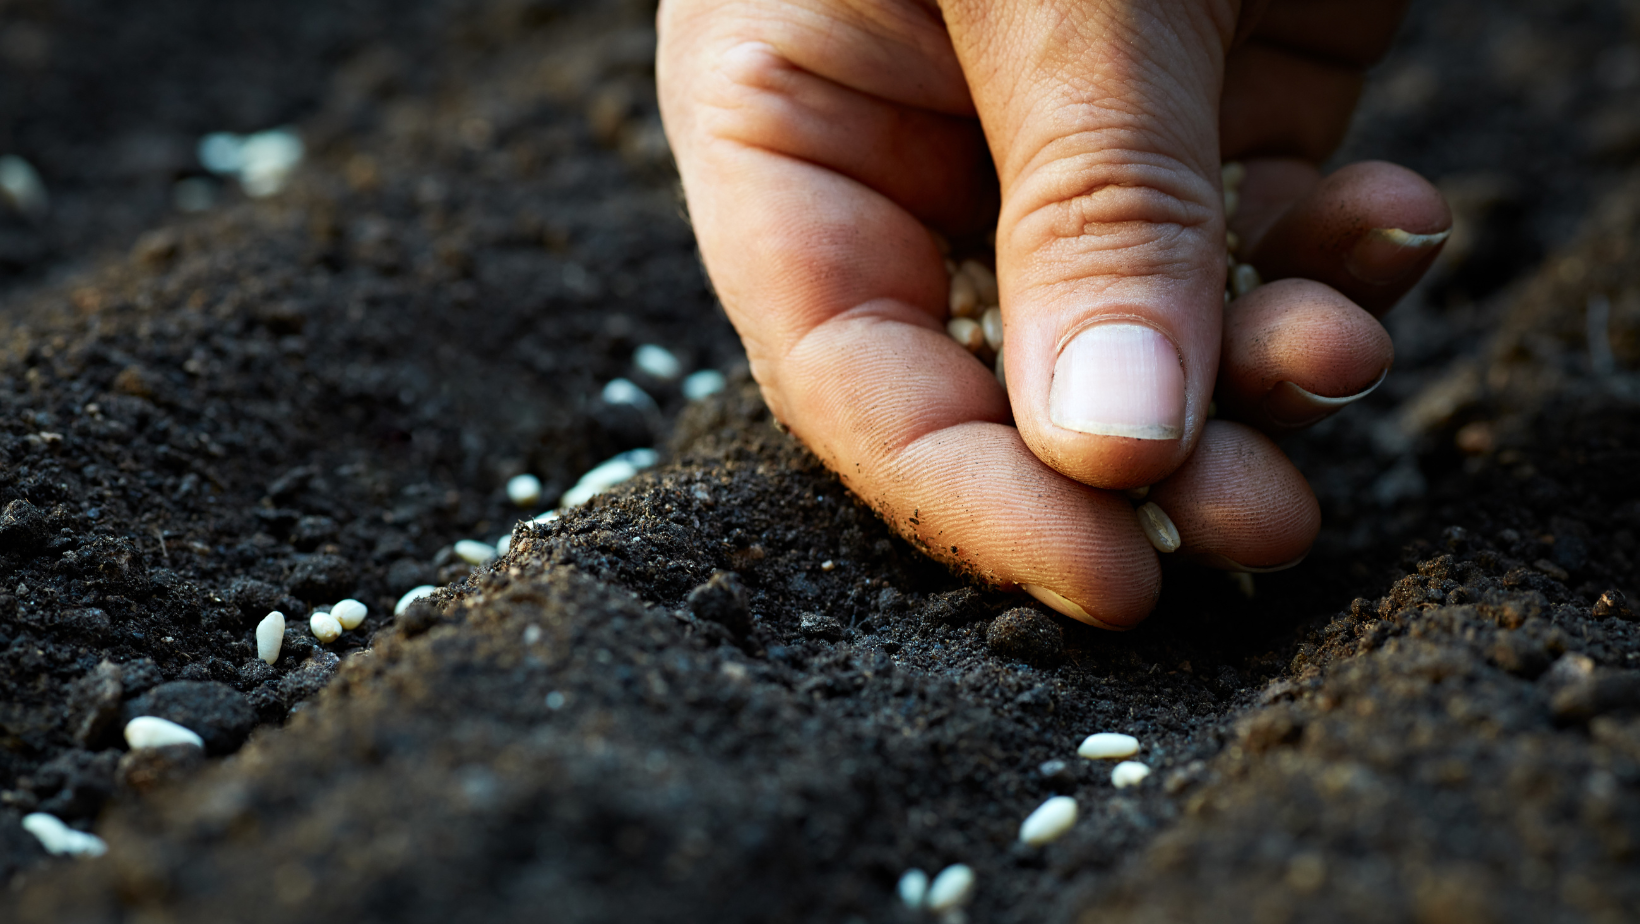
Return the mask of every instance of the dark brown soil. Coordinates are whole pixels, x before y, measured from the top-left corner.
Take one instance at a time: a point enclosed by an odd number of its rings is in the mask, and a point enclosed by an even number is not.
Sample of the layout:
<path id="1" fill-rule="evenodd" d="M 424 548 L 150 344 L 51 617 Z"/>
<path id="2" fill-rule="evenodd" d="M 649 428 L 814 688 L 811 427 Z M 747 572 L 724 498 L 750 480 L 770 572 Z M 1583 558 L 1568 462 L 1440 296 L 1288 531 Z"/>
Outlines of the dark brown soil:
<path id="1" fill-rule="evenodd" d="M 1173 569 L 1157 616 L 1128 635 L 1103 634 L 950 576 L 898 541 L 767 417 L 700 274 L 655 127 L 647 4 L 326 5 L 174 3 L 142 10 L 42 1 L 0 11 L 0 83 L 9 114 L 0 141 L 39 166 L 61 210 L 39 224 L 0 211 L 0 847 L 0 918 L 25 921 L 913 920 L 892 892 L 905 868 L 975 867 L 974 921 L 1626 921 L 1640 916 L 1640 739 L 1640 547 L 1640 165 L 1640 14 L 1617 3 L 1423 4 L 1369 90 L 1349 154 L 1402 160 L 1443 182 L 1461 221 L 1449 258 L 1394 317 L 1398 370 L 1370 401 L 1291 445 L 1329 518 L 1316 552 L 1300 570 L 1257 578 L 1253 597 L 1219 573 Z M 97 160 L 135 132 L 182 138 L 292 122 L 312 152 L 290 190 L 184 218 L 166 212 L 169 184 L 198 172 L 185 158 L 116 177 Z M 501 486 L 521 470 L 542 475 L 549 503 L 595 462 L 639 445 L 666 449 L 663 466 L 583 510 L 519 533 L 507 558 L 474 572 L 450 557 L 455 539 L 496 540 L 520 518 Z M 728 393 L 696 404 L 630 364 L 646 341 L 732 375 Z M 126 754 L 118 729 L 141 713 L 176 716 L 207 737 L 208 758 Z M 1121 792 L 1074 747 L 1098 729 L 1136 734 L 1153 776 Z M 108 839 L 102 860 L 49 859 L 18 821 L 45 810 Z M 1083 815 L 1068 837 L 1038 850 L 1016 845 L 1019 820 L 1051 793 L 1075 795 Z M 370 604 L 367 625 L 328 647 L 312 643 L 305 615 L 345 595 Z M 271 607 L 293 617 L 281 661 L 256 661 L 252 627 Z M 630 376 L 659 399 L 654 414 L 600 402 L 601 387 Z M 410 585 L 455 583 L 394 621 L 391 604 Z"/>

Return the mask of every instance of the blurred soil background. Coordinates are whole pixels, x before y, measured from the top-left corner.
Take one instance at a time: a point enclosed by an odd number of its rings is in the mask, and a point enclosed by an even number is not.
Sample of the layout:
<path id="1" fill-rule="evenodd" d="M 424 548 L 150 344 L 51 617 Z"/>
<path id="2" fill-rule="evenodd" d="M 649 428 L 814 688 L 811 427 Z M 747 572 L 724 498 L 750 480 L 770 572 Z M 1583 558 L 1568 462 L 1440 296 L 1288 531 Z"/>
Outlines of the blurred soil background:
<path id="1" fill-rule="evenodd" d="M 0 918 L 21 921 L 917 920 L 893 893 L 903 870 L 969 863 L 978 874 L 970 921 L 1629 921 L 1640 917 L 1640 629 L 1635 618 L 1640 488 L 1640 6 L 1628 1 L 1416 3 L 1393 55 L 1375 70 L 1342 160 L 1383 157 L 1423 171 L 1452 199 L 1457 230 L 1434 274 L 1390 318 L 1398 365 L 1378 393 L 1288 446 L 1321 498 L 1327 526 L 1304 566 L 1245 585 L 1213 572 L 1171 570 L 1160 611 L 1137 632 L 1104 635 L 957 579 L 916 556 L 770 422 L 699 269 L 654 107 L 650 2 L 456 2 L 0 1 L 0 151 L 33 165 L 49 200 L 0 199 L 0 882 Z M 598 461 L 640 446 L 663 449 L 662 465 L 587 508 L 518 532 L 506 557 L 475 570 L 450 553 L 456 539 L 497 540 L 531 514 L 507 503 L 505 480 L 527 470 L 546 482 L 542 510 Z M 308 152 L 283 191 L 254 200 L 198 163 L 199 137 L 290 125 Z M 1075 747 L 1091 731 L 1131 732 L 1154 774 L 1122 791 Z M 118 730 L 136 714 L 168 715 L 204 734 L 208 752 L 128 753 Z M 727 391 L 699 402 L 632 363 L 645 342 L 730 378 Z M 107 839 L 102 859 L 51 858 L 19 823 L 39 810 Z M 1017 846 L 1018 821 L 1052 793 L 1075 795 L 1083 816 L 1069 835 L 1042 849 Z M 371 606 L 365 626 L 323 647 L 305 629 L 309 611 L 347 595 Z M 256 660 L 253 627 L 274 607 L 292 618 L 278 663 Z M 618 376 L 653 395 L 652 408 L 601 399 Z M 394 619 L 393 601 L 423 582 L 449 587 Z"/>

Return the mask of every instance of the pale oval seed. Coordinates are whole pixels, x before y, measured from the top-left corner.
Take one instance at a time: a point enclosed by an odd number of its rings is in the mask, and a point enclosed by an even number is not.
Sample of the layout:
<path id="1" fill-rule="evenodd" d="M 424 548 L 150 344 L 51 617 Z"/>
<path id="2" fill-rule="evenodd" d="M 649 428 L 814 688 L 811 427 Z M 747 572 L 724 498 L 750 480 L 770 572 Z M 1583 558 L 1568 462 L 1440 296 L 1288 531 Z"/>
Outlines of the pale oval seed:
<path id="1" fill-rule="evenodd" d="M 1238 189 L 1246 175 L 1246 168 L 1241 162 L 1232 161 L 1221 164 L 1221 181 L 1223 186 L 1228 189 Z"/>
<path id="2" fill-rule="evenodd" d="M 259 623 L 255 633 L 258 657 L 270 665 L 277 661 L 281 650 L 286 623 L 284 615 L 278 611 L 272 611 Z"/>
<path id="3" fill-rule="evenodd" d="M 1157 551 L 1164 553 L 1171 553 L 1178 550 L 1181 544 L 1180 536 L 1175 525 L 1165 511 L 1153 502 L 1146 502 L 1137 509 L 1139 522 L 1146 536 Z"/>
<path id="4" fill-rule="evenodd" d="M 342 633 L 343 629 L 339 621 L 331 613 L 315 612 L 310 618 L 310 629 L 314 637 L 324 644 L 328 644 L 335 641 Z"/>
<path id="5" fill-rule="evenodd" d="M 993 272 L 981 262 L 970 258 L 963 261 L 958 272 L 968 276 L 974 287 L 981 305 L 992 306 L 999 304 L 999 297 L 997 280 Z"/>
<path id="6" fill-rule="evenodd" d="M 480 566 L 484 565 L 496 558 L 496 548 L 488 543 L 472 540 L 460 540 L 454 544 L 453 550 L 456 556 L 471 565 Z"/>
<path id="7" fill-rule="evenodd" d="M 177 723 L 155 716 L 139 716 L 126 723 L 123 736 L 132 750 L 164 747 L 174 745 L 189 745 L 203 749 L 204 741 L 197 733 Z"/>
<path id="8" fill-rule="evenodd" d="M 336 619 L 344 630 L 350 631 L 356 629 L 364 620 L 369 612 L 366 605 L 356 599 L 348 598 L 333 605 L 330 612 Z"/>
<path id="9" fill-rule="evenodd" d="M 539 502 L 543 487 L 540 479 L 531 474 L 520 474 L 508 480 L 506 487 L 506 492 L 509 499 L 514 505 L 526 508 L 531 507 Z"/>
<path id="10" fill-rule="evenodd" d="M 1020 828 L 1019 840 L 1030 846 L 1040 846 L 1059 838 L 1073 826 L 1078 816 L 1078 807 L 1074 798 L 1067 796 L 1056 796 L 1048 799 L 1025 819 Z"/>
<path id="11" fill-rule="evenodd" d="M 691 401 L 700 400 L 723 391 L 727 384 L 726 376 L 714 369 L 703 369 L 690 374 L 683 380 L 682 389 L 683 396 Z"/>
<path id="12" fill-rule="evenodd" d="M 437 587 L 433 585 L 419 585 L 406 592 L 396 603 L 394 609 L 394 616 L 400 615 L 416 600 L 436 592 Z"/>
<path id="13" fill-rule="evenodd" d="M 510 550 L 513 538 L 510 533 L 498 539 L 495 546 L 495 550 L 498 557 L 504 557 Z"/>
<path id="14" fill-rule="evenodd" d="M 914 910 L 921 908 L 927 896 L 929 881 L 927 874 L 920 869 L 914 868 L 908 870 L 900 877 L 897 887 L 897 892 L 903 904 L 908 908 Z"/>
<path id="15" fill-rule="evenodd" d="M 24 816 L 21 823 L 23 828 L 34 836 L 48 853 L 55 855 L 88 856 L 101 856 L 107 852 L 107 844 L 95 835 L 73 829 L 55 816 L 45 813 L 35 812 Z"/>
<path id="16" fill-rule="evenodd" d="M 976 352 L 985 346 L 986 341 L 981 325 L 972 319 L 964 317 L 957 317 L 947 322 L 947 331 L 949 336 L 970 352 Z"/>
<path id="17" fill-rule="evenodd" d="M 682 375 L 683 367 L 681 360 L 669 350 L 657 344 L 642 344 L 635 350 L 633 362 L 635 366 L 644 372 L 658 379 L 666 381 L 674 381 Z"/>
<path id="18" fill-rule="evenodd" d="M 975 884 L 975 875 L 972 869 L 964 864 L 954 864 L 941 871 L 929 887 L 926 898 L 926 906 L 929 911 L 939 913 L 960 907 L 968 902 L 973 893 Z"/>
<path id="19" fill-rule="evenodd" d="M 1090 759 L 1113 759 L 1131 756 L 1139 751 L 1139 742 L 1137 738 L 1124 734 L 1107 732 L 1091 734 L 1082 742 L 1078 749 L 1079 756 Z"/>
<path id="20" fill-rule="evenodd" d="M 1144 781 L 1151 773 L 1151 769 L 1144 763 L 1135 761 L 1124 761 L 1113 768 L 1111 776 L 1112 784 L 1117 788 L 1125 788 L 1138 785 Z"/>
<path id="21" fill-rule="evenodd" d="M 951 278 L 948 302 L 949 311 L 953 317 L 968 318 L 976 316 L 982 307 L 973 281 L 964 273 L 960 271 Z"/>
<path id="22" fill-rule="evenodd" d="M 1227 188 L 1223 191 L 1223 196 L 1224 208 L 1226 219 L 1232 218 L 1236 213 L 1239 208 L 1240 199 L 1238 190 Z"/>
<path id="23" fill-rule="evenodd" d="M 1006 389 L 1007 385 L 1004 366 L 1004 354 L 998 350 L 994 366 L 994 374 L 1001 385 Z"/>
<path id="24" fill-rule="evenodd" d="M 999 351 L 1003 348 L 1004 338 L 1002 316 L 999 307 L 991 307 L 986 309 L 981 318 L 981 324 L 984 334 L 986 344 L 994 351 Z"/>
<path id="25" fill-rule="evenodd" d="M 1262 284 L 1261 276 L 1251 264 L 1239 262 L 1231 272 L 1231 290 L 1235 297 L 1239 298 L 1251 292 Z"/>

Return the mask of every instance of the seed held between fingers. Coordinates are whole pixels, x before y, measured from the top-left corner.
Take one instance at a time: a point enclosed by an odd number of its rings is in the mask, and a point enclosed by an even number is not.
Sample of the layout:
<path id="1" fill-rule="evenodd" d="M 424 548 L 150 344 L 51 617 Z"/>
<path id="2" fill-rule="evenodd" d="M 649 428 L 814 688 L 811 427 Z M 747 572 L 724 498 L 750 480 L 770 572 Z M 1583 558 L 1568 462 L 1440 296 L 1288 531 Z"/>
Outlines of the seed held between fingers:
<path id="1" fill-rule="evenodd" d="M 1140 524 L 1147 538 L 1156 550 L 1165 554 L 1177 551 L 1181 545 L 1181 540 L 1176 526 L 1166 512 L 1154 502 L 1146 502 L 1136 509 Z"/>
<path id="2" fill-rule="evenodd" d="M 971 353 L 977 352 L 985 346 L 986 340 L 981 324 L 970 318 L 958 317 L 947 322 L 947 334 Z"/>
<path id="3" fill-rule="evenodd" d="M 1247 263 L 1238 263 L 1230 273 L 1231 291 L 1234 297 L 1239 298 L 1251 292 L 1262 284 L 1262 279 L 1255 267 Z"/>
<path id="4" fill-rule="evenodd" d="M 980 303 L 978 292 L 972 280 L 960 270 L 951 278 L 948 305 L 951 316 L 958 318 L 971 318 L 977 316 L 983 307 Z"/>
<path id="5" fill-rule="evenodd" d="M 958 272 L 967 276 L 973 285 L 982 306 L 994 306 L 999 304 L 999 296 L 997 280 L 993 272 L 983 264 L 973 259 L 965 259 L 960 266 Z"/>
<path id="6" fill-rule="evenodd" d="M 1004 338 L 1002 316 L 999 308 L 994 306 L 985 310 L 981 318 L 981 325 L 986 344 L 994 351 L 999 351 L 1003 348 Z"/>

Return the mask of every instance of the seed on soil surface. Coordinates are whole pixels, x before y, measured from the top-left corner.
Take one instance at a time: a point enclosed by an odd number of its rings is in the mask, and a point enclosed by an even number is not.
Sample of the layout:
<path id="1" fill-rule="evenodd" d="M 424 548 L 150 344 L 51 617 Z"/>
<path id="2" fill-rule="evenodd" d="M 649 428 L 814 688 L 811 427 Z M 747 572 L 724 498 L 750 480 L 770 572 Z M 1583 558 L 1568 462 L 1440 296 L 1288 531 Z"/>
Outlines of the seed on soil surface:
<path id="1" fill-rule="evenodd" d="M 23 828 L 35 836 L 46 851 L 54 855 L 89 856 L 101 856 L 108 851 L 104 841 L 95 835 L 75 830 L 53 815 L 36 812 L 24 816 L 21 823 Z"/>
<path id="2" fill-rule="evenodd" d="M 7 200 L 18 212 L 31 219 L 41 219 L 49 210 L 49 200 L 46 189 L 37 171 L 29 162 L 15 155 L 0 156 L 0 196 Z"/>
<path id="3" fill-rule="evenodd" d="M 981 318 L 981 324 L 986 344 L 994 351 L 1001 351 L 1004 340 L 1002 316 L 999 308 L 994 306 L 986 309 Z"/>
<path id="4" fill-rule="evenodd" d="M 129 721 L 124 728 L 124 737 L 131 750 L 158 748 L 182 744 L 204 749 L 206 743 L 199 734 L 175 722 L 154 716 L 139 716 Z"/>
<path id="5" fill-rule="evenodd" d="M 506 492 L 509 499 L 514 505 L 525 508 L 533 507 L 539 502 L 542 492 L 542 484 L 539 478 L 531 474 L 520 474 L 508 480 L 506 487 Z"/>
<path id="6" fill-rule="evenodd" d="M 645 410 L 657 410 L 658 406 L 652 397 L 642 388 L 635 383 L 625 378 L 616 378 L 607 383 L 600 394 L 603 402 L 610 405 L 626 405 Z"/>
<path id="7" fill-rule="evenodd" d="M 972 896 L 975 884 L 975 875 L 972 869 L 964 864 L 954 864 L 946 868 L 936 876 L 927 891 L 926 906 L 930 911 L 938 913 L 958 908 L 967 903 Z"/>
<path id="8" fill-rule="evenodd" d="M 1181 542 L 1176 526 L 1166 512 L 1153 502 L 1146 502 L 1137 509 L 1139 522 L 1147 538 L 1156 550 L 1163 553 L 1171 553 L 1179 549 Z"/>
<path id="9" fill-rule="evenodd" d="M 271 665 L 277 661 L 281 650 L 286 623 L 284 615 L 278 611 L 271 611 L 259 624 L 255 633 L 258 657 L 262 660 Z"/>
<path id="10" fill-rule="evenodd" d="M 652 449 L 635 449 L 620 454 L 602 463 L 582 476 L 576 484 L 563 494 L 560 500 L 560 508 L 572 508 L 582 506 L 596 496 L 613 487 L 634 477 L 642 470 L 653 466 L 658 459 L 658 454 Z"/>
<path id="11" fill-rule="evenodd" d="M 1074 798 L 1067 796 L 1056 796 L 1048 799 L 1025 819 L 1020 828 L 1019 841 L 1031 846 L 1041 846 L 1059 838 L 1073 826 L 1077 818 L 1078 808 Z"/>
<path id="12" fill-rule="evenodd" d="M 433 585 L 419 585 L 406 592 L 396 603 L 394 609 L 394 616 L 402 615 L 407 608 L 416 600 L 433 594 L 438 588 Z"/>
<path id="13" fill-rule="evenodd" d="M 367 615 L 368 609 L 366 605 L 355 599 L 350 598 L 337 602 L 331 609 L 331 614 L 340 624 L 343 629 L 350 631 L 356 629 L 363 622 Z"/>
<path id="14" fill-rule="evenodd" d="M 823 572 L 829 572 L 835 569 L 836 565 L 834 561 L 828 559 L 821 563 L 820 567 Z"/>
<path id="15" fill-rule="evenodd" d="M 471 565 L 480 566 L 487 564 L 498 556 L 495 547 L 488 543 L 475 540 L 458 540 L 452 548 L 456 556 Z"/>
<path id="16" fill-rule="evenodd" d="M 921 908 L 927 896 L 929 881 L 927 874 L 921 869 L 913 868 L 908 870 L 900 877 L 897 887 L 897 892 L 902 902 L 907 908 L 915 910 Z"/>
<path id="17" fill-rule="evenodd" d="M 310 618 L 310 629 L 314 637 L 318 639 L 322 644 L 328 644 L 335 641 L 342 633 L 343 629 L 340 623 L 332 614 L 323 612 L 315 612 Z"/>
<path id="18" fill-rule="evenodd" d="M 538 524 L 543 524 L 551 522 L 560 518 L 562 516 L 558 511 L 554 510 L 545 512 L 534 518 L 531 522 Z"/>
<path id="19" fill-rule="evenodd" d="M 948 299 L 948 309 L 953 318 L 972 318 L 977 316 L 984 306 L 980 304 L 978 291 L 974 283 L 965 273 L 958 272 L 952 276 Z"/>
<path id="20" fill-rule="evenodd" d="M 1600 618 L 1609 618 L 1613 617 L 1625 619 L 1631 618 L 1633 614 L 1629 607 L 1626 595 L 1615 589 L 1608 589 L 1598 598 L 1593 607 L 1593 615 Z"/>
<path id="21" fill-rule="evenodd" d="M 982 306 L 995 306 L 999 304 L 999 294 L 997 280 L 994 273 L 983 263 L 970 258 L 963 261 L 959 267 L 958 272 L 968 277 L 974 287 Z"/>
<path id="22" fill-rule="evenodd" d="M 1260 286 L 1262 282 L 1259 272 L 1250 264 L 1244 263 L 1238 263 L 1230 275 L 1230 290 L 1236 299 L 1244 296 Z"/>
<path id="23" fill-rule="evenodd" d="M 1118 789 L 1139 785 L 1151 774 L 1151 770 L 1145 763 L 1134 761 L 1123 761 L 1112 770 L 1111 779 L 1113 785 Z"/>
<path id="24" fill-rule="evenodd" d="M 977 352 L 985 346 L 986 340 L 981 324 L 970 318 L 964 317 L 956 317 L 947 322 L 947 331 L 949 336 L 970 352 Z"/>
<path id="25" fill-rule="evenodd" d="M 704 399 L 723 391 L 727 384 L 725 376 L 716 370 L 704 369 L 690 374 L 683 380 L 682 391 L 684 397 L 691 401 Z"/>
<path id="26" fill-rule="evenodd" d="M 1078 755 L 1090 759 L 1116 759 L 1131 756 L 1139 751 L 1139 742 L 1137 738 L 1125 734 L 1105 732 L 1089 735 L 1078 748 Z"/>
<path id="27" fill-rule="evenodd" d="M 664 347 L 656 344 L 642 344 L 635 350 L 633 361 L 635 366 L 649 375 L 665 381 L 674 381 L 683 374 L 683 364 L 676 355 Z"/>
<path id="28" fill-rule="evenodd" d="M 510 550 L 513 538 L 510 533 L 498 539 L 495 545 L 495 552 L 498 557 L 504 557 Z"/>

